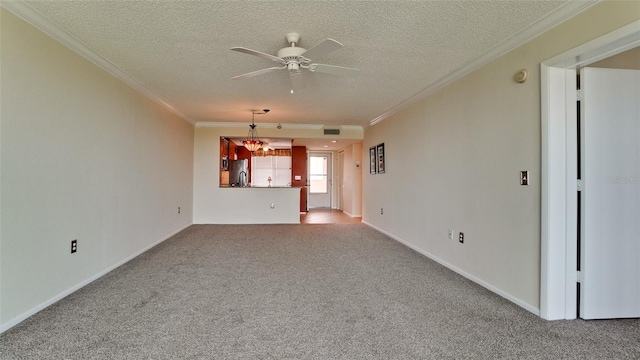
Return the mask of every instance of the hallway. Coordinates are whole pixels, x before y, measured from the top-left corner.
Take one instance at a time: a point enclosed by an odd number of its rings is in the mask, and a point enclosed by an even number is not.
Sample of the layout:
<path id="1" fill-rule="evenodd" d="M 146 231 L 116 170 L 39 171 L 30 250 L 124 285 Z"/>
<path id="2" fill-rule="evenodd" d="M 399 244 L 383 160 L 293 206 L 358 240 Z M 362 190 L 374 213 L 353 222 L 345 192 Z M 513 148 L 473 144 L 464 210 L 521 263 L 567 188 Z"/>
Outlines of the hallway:
<path id="1" fill-rule="evenodd" d="M 351 217 L 339 210 L 333 209 L 312 209 L 306 214 L 300 215 L 300 220 L 301 224 L 325 224 L 348 223 L 361 223 L 361 217 Z"/>

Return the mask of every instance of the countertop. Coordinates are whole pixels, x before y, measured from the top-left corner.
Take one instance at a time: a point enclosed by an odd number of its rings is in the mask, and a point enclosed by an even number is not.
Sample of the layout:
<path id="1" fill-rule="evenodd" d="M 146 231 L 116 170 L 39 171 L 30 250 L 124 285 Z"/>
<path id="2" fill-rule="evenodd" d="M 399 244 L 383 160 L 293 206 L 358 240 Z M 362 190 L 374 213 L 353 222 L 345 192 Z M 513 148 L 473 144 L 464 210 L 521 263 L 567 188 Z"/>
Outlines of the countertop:
<path id="1" fill-rule="evenodd" d="M 253 186 L 241 187 L 225 185 L 221 185 L 218 187 L 222 188 L 247 189 L 299 189 L 302 187 L 284 186 L 273 186 L 269 187 L 259 186 Z"/>

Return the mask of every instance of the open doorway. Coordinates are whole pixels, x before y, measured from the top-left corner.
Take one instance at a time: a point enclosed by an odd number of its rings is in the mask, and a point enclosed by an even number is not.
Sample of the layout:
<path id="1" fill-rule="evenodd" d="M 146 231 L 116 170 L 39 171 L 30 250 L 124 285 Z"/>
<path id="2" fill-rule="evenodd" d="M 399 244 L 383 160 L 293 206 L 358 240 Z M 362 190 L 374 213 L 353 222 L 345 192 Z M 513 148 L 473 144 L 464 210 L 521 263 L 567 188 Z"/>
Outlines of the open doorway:
<path id="1" fill-rule="evenodd" d="M 301 223 L 306 224 L 326 224 L 349 223 L 360 223 L 361 217 L 355 217 L 343 212 L 343 189 L 345 182 L 350 183 L 354 181 L 353 176 L 345 180 L 345 152 L 343 150 L 336 152 L 309 152 L 308 171 L 309 184 L 308 188 L 309 194 L 309 211 L 305 214 L 301 214 Z"/>
<path id="2" fill-rule="evenodd" d="M 541 287 L 540 316 L 548 320 L 561 319 L 575 319 L 578 312 L 578 283 L 582 281 L 584 263 L 579 265 L 578 235 L 579 225 L 578 167 L 577 154 L 578 129 L 572 125 L 577 120 L 576 91 L 576 70 L 604 59 L 636 47 L 640 44 L 640 20 L 541 63 L 542 115 L 542 189 L 541 224 Z"/>
<path id="3" fill-rule="evenodd" d="M 315 209 L 330 209 L 332 205 L 332 153 L 314 153 L 309 153 L 309 185 L 308 189 L 309 193 L 308 202 L 308 207 L 310 210 Z"/>
<path id="4" fill-rule="evenodd" d="M 340 210 L 336 209 L 327 209 L 317 208 L 319 209 L 314 209 L 300 216 L 300 222 L 303 224 L 333 224 L 356 223 L 360 223 L 362 218 L 358 217 L 354 218 L 349 216 Z"/>

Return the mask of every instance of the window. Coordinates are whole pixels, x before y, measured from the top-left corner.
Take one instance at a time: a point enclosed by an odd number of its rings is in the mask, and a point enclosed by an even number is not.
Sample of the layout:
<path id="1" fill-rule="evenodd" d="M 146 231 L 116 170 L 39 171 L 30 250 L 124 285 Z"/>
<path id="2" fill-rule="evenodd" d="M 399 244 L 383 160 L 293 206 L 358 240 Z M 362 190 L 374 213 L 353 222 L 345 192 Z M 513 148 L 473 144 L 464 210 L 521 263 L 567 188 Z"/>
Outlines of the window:
<path id="1" fill-rule="evenodd" d="M 251 176 L 252 186 L 257 187 L 266 187 L 270 185 L 273 187 L 285 187 L 291 185 L 291 156 L 252 156 L 251 171 Z M 271 178 L 271 182 L 268 182 L 269 178 Z"/>
<path id="2" fill-rule="evenodd" d="M 327 166 L 328 162 L 328 156 L 310 156 L 310 193 L 328 193 L 328 170 Z"/>

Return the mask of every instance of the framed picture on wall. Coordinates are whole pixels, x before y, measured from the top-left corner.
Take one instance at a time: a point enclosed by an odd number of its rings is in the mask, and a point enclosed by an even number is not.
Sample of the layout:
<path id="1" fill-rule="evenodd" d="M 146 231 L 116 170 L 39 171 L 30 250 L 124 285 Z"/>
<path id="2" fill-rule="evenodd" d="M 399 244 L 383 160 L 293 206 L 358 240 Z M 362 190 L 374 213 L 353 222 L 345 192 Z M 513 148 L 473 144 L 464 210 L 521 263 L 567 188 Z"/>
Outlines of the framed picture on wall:
<path id="1" fill-rule="evenodd" d="M 376 147 L 374 146 L 369 149 L 370 153 L 370 174 L 376 174 L 376 158 L 377 160 L 376 151 Z"/>
<path id="2" fill-rule="evenodd" d="M 377 145 L 376 150 L 377 148 L 377 173 L 381 174 L 385 173 L 385 160 L 384 147 L 384 143 L 380 143 L 382 144 Z"/>

